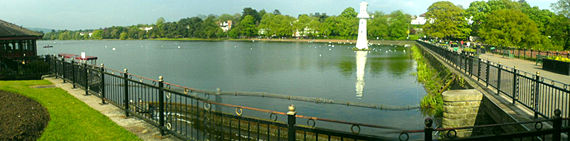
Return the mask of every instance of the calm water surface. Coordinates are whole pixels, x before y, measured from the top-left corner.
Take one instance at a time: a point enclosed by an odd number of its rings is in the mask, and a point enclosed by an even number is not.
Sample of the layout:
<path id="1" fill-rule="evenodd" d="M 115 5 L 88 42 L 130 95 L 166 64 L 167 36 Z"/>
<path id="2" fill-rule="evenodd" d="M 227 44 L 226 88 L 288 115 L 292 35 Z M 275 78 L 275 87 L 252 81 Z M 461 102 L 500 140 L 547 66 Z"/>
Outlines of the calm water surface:
<path id="1" fill-rule="evenodd" d="M 379 46 L 372 46 L 373 51 L 358 54 L 350 49 L 355 45 L 334 44 L 334 47 L 327 43 L 291 43 L 269 42 L 245 42 L 223 41 L 215 42 L 193 41 L 144 41 L 38 41 L 38 46 L 53 45 L 50 49 L 38 48 L 38 54 L 51 54 L 66 53 L 79 54 L 84 51 L 89 56 L 99 56 L 98 64 L 103 63 L 108 67 L 118 70 L 128 68 L 129 72 L 151 78 L 157 79 L 160 75 L 164 76 L 165 81 L 200 89 L 214 90 L 219 87 L 224 91 L 246 91 L 275 93 L 296 96 L 318 97 L 338 100 L 390 105 L 418 105 L 420 100 L 426 93 L 423 87 L 412 74 L 416 72 L 416 62 L 409 56 L 410 50 L 403 47 Z M 422 129 L 424 117 L 418 109 L 406 111 L 383 111 L 372 109 L 322 104 L 265 98 L 228 96 L 222 98 L 223 103 L 228 103 L 287 112 L 288 104 L 296 104 L 298 114 L 317 117 L 399 127 L 407 129 Z M 331 125 L 320 122 L 316 126 L 336 126 L 340 128 L 349 130 L 350 126 L 342 125 Z M 302 125 L 306 121 L 297 121 Z"/>

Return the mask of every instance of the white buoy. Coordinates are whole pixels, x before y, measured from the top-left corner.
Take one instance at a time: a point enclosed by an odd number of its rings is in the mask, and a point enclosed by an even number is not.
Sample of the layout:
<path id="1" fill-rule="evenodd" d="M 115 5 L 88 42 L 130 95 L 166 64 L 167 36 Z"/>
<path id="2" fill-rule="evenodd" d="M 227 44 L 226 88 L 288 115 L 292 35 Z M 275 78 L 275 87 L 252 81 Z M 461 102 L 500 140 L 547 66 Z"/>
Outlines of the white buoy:
<path id="1" fill-rule="evenodd" d="M 180 48 L 180 46 L 177 47 Z"/>
<path id="2" fill-rule="evenodd" d="M 114 51 L 117 49 L 113 48 L 111 49 Z"/>
<path id="3" fill-rule="evenodd" d="M 334 45 L 331 46 L 334 47 Z"/>
<path id="4" fill-rule="evenodd" d="M 329 48 L 329 51 L 333 50 Z"/>
<path id="5" fill-rule="evenodd" d="M 322 54 L 319 54 L 319 57 L 322 57 Z"/>

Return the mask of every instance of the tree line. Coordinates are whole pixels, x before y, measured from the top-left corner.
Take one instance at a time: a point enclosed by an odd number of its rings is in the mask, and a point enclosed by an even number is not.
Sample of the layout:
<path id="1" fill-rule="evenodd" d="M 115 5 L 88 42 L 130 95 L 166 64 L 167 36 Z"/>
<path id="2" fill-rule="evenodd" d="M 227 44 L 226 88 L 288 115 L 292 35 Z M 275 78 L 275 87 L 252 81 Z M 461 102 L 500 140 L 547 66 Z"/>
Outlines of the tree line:
<path id="1" fill-rule="evenodd" d="M 561 0 L 551 5 L 557 13 L 545 9 L 540 9 L 537 7 L 532 7 L 524 0 L 515 1 L 507 0 L 489 0 L 487 1 L 475 1 L 471 3 L 467 9 L 447 1 L 436 2 L 431 5 L 426 13 L 426 18 L 428 21 L 424 26 L 425 33 L 431 37 L 439 39 L 452 40 L 467 40 L 471 37 L 480 37 L 479 41 L 487 44 L 500 46 L 540 50 L 566 50 L 570 49 L 569 43 L 570 35 L 570 14 L 568 14 L 570 0 Z"/>
<path id="2" fill-rule="evenodd" d="M 272 12 L 267 12 L 263 10 L 258 11 L 252 8 L 244 8 L 242 13 L 202 16 L 198 16 L 180 19 L 179 21 L 168 22 L 163 18 L 158 18 L 155 24 L 141 24 L 129 26 L 115 26 L 92 30 L 64 30 L 48 32 L 44 35 L 43 39 L 52 40 L 82 40 L 113 39 L 145 39 L 168 38 L 202 38 L 206 39 L 227 38 L 292 38 L 296 32 L 302 37 L 307 38 L 340 39 L 355 39 L 357 35 L 358 23 L 357 13 L 354 8 L 349 7 L 336 16 L 330 16 L 325 13 L 321 13 L 301 14 L 296 17 L 281 14 L 279 10 L 275 10 Z M 411 20 L 411 16 L 398 10 L 388 14 L 378 11 L 371 13 L 374 17 L 368 21 L 368 37 L 376 39 L 407 39 Z M 219 24 L 228 20 L 232 21 L 231 29 L 227 31 L 223 31 Z"/>
<path id="3" fill-rule="evenodd" d="M 513 1 L 509 0 L 490 0 L 486 1 L 474 1 L 466 8 L 447 1 L 436 2 L 429 6 L 425 15 L 427 21 L 425 25 L 411 25 L 411 16 L 399 10 L 387 14 L 377 11 L 370 14 L 373 18 L 368 20 L 368 35 L 370 39 L 386 39 L 390 40 L 413 39 L 426 35 L 433 38 L 448 40 L 473 40 L 487 44 L 500 46 L 541 50 L 570 50 L 570 44 L 570 0 L 561 0 L 551 5 L 556 13 L 549 10 L 531 6 L 524 0 Z M 80 30 L 72 31 L 68 30 L 54 31 L 45 34 L 44 39 L 74 40 L 93 39 L 145 39 L 168 38 L 201 38 L 205 39 L 232 38 L 292 38 L 296 33 L 300 33 L 303 38 L 328 39 L 355 39 L 357 35 L 358 22 L 357 13 L 354 8 L 348 7 L 338 15 L 329 16 L 325 13 L 319 13 L 301 14 L 296 17 L 281 14 L 279 10 L 268 12 L 264 10 L 258 11 L 252 8 L 244 8 L 242 13 L 188 17 L 176 21 L 168 22 L 163 18 L 159 18 L 155 24 L 143 24 L 128 26 L 116 26 L 92 30 Z M 226 32 L 220 28 L 219 23 L 232 20 L 232 28 Z M 90 37 L 87 33 L 93 33 Z"/>

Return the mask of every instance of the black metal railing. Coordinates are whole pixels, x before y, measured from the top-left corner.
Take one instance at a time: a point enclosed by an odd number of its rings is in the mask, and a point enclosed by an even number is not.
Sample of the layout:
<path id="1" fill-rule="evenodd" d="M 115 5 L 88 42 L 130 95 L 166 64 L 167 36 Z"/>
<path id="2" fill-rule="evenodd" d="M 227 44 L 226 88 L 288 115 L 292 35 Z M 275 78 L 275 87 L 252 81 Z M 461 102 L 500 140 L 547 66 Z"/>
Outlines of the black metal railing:
<path id="1" fill-rule="evenodd" d="M 129 73 L 126 69 L 122 71 L 115 70 L 102 66 L 88 65 L 84 63 L 48 55 L 46 58 L 55 77 L 60 78 L 65 82 L 71 83 L 76 87 L 84 89 L 87 95 L 93 95 L 101 98 L 103 104 L 109 103 L 118 107 L 125 111 L 125 117 L 137 117 L 159 128 L 162 135 L 169 134 L 187 140 L 341 140 L 405 140 L 416 138 L 428 140 L 440 138 L 451 139 L 470 139 L 468 138 L 455 138 L 451 135 L 440 136 L 435 132 L 446 132 L 451 133 L 457 130 L 469 128 L 487 128 L 493 126 L 503 126 L 513 124 L 526 124 L 524 123 L 516 123 L 454 128 L 432 128 L 431 119 L 426 119 L 426 128 L 417 130 L 407 130 L 393 127 L 321 118 L 297 114 L 294 107 L 290 106 L 287 112 L 283 112 L 218 102 L 218 98 L 223 92 L 221 90 L 209 91 L 190 88 L 166 82 L 160 77 L 156 80 Z M 553 122 L 554 128 L 532 132 L 528 135 L 494 134 L 500 137 L 531 137 L 546 136 L 555 138 L 563 132 L 569 132 L 567 127 L 563 128 L 558 121 L 568 122 L 567 119 L 554 118 L 532 122 Z M 334 126 L 315 126 L 318 125 L 329 125 L 334 124 Z M 337 128 L 342 126 L 345 130 Z M 370 130 L 366 133 L 361 131 Z"/>
<path id="2" fill-rule="evenodd" d="M 485 85 L 490 87 L 495 90 L 497 94 L 504 94 L 512 99 L 513 104 L 519 103 L 534 112 L 535 119 L 539 117 L 550 118 L 554 116 L 554 110 L 559 109 L 563 111 L 562 116 L 566 118 L 570 116 L 570 91 L 567 84 L 546 78 L 540 76 L 538 72 L 535 74 L 531 74 L 517 69 L 504 66 L 500 64 L 478 58 L 478 56 L 456 52 L 443 47 L 437 46 L 427 42 L 421 41 L 417 42 L 445 59 L 444 60 L 457 67 L 464 73 L 472 77 Z"/>
<path id="3" fill-rule="evenodd" d="M 155 80 L 129 73 L 126 69 L 122 71 L 115 70 L 102 66 L 89 65 L 83 62 L 52 56 L 48 56 L 47 60 L 55 77 L 60 78 L 65 82 L 72 83 L 73 87 L 84 89 L 86 95 L 91 94 L 101 98 L 103 104 L 110 103 L 124 110 L 127 117 L 132 116 L 142 119 L 159 128 L 162 134 L 172 134 L 183 139 L 194 140 L 242 140 L 282 140 L 287 139 L 312 140 L 326 139 L 331 140 L 381 140 L 392 139 L 379 134 L 363 134 L 360 130 L 370 129 L 395 131 L 393 130 L 403 130 L 394 127 L 390 127 L 320 118 L 263 109 L 217 102 L 209 98 L 221 96 L 222 91 L 207 91 L 184 87 L 163 81 L 162 78 Z M 335 124 L 346 127 L 346 130 L 341 130 L 315 126 L 317 122 Z"/>

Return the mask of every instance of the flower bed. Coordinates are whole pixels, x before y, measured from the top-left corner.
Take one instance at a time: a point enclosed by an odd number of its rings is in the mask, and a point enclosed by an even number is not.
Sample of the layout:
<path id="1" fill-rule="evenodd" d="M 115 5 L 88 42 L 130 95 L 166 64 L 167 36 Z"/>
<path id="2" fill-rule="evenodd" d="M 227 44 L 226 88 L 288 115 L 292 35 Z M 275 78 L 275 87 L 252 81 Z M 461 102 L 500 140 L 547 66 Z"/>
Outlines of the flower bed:
<path id="1" fill-rule="evenodd" d="M 543 70 L 545 70 L 557 73 L 568 75 L 570 75 L 570 62 L 561 61 L 557 60 L 554 60 L 549 58 L 547 59 L 543 59 Z"/>

